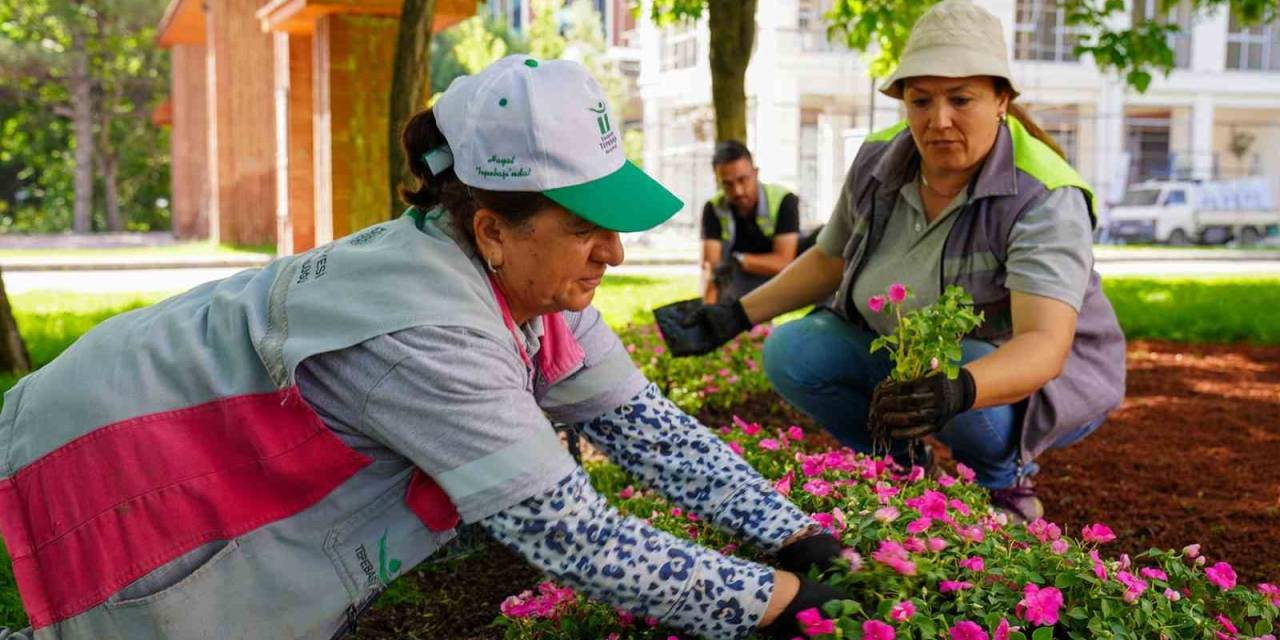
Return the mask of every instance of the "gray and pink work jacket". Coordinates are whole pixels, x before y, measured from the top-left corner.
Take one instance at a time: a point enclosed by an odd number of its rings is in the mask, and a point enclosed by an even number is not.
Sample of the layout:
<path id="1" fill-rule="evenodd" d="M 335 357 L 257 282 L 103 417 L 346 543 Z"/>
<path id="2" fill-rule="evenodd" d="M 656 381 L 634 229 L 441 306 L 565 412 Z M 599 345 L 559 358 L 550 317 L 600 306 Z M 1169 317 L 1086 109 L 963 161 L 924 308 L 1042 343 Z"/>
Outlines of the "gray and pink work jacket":
<path id="1" fill-rule="evenodd" d="M 329 638 L 342 634 L 354 617 L 397 574 L 419 563 L 451 538 L 459 517 L 449 497 L 475 495 L 546 459 L 565 456 L 551 427 L 506 451 L 501 477 L 469 472 L 466 464 L 451 470 L 424 470 L 396 461 L 373 460 L 343 443 L 301 398 L 293 376 L 301 360 L 410 327 L 459 323 L 503 341 L 515 341 L 522 358 L 550 383 L 581 368 L 584 355 L 559 313 L 546 316 L 536 364 L 528 360 L 500 293 L 474 261 L 426 215 L 414 212 L 297 256 L 290 256 L 101 323 L 51 363 L 20 381 L 5 397 L 0 426 L 0 527 L 36 638 L 271 638 Z"/>
<path id="2" fill-rule="evenodd" d="M 984 316 L 984 323 L 969 336 L 999 345 L 1013 337 L 1010 289 L 1005 286 L 1005 265 L 1011 229 L 1049 190 L 1066 187 L 1081 189 L 1087 199 L 1092 223 L 1096 225 L 1093 194 L 1071 166 L 1043 142 L 1033 137 L 1016 118 L 1008 118 L 970 189 L 970 196 L 945 240 L 939 278 L 941 292 L 949 285 L 963 286 Z M 1061 373 L 1033 394 L 1021 408 L 1020 463 L 1025 464 L 1085 426 L 1103 417 L 1122 403 L 1125 386 L 1125 340 L 1113 309 L 1101 289 L 1099 274 L 1093 269 L 1079 313 L 1073 343 Z M 845 269 L 835 300 L 835 311 L 846 319 L 866 325 L 849 295 L 866 258 L 880 241 L 902 185 L 915 178 L 919 155 L 907 124 L 903 122 L 867 137 L 850 170 L 840 198 L 850 207 L 852 234 L 843 250 Z"/>

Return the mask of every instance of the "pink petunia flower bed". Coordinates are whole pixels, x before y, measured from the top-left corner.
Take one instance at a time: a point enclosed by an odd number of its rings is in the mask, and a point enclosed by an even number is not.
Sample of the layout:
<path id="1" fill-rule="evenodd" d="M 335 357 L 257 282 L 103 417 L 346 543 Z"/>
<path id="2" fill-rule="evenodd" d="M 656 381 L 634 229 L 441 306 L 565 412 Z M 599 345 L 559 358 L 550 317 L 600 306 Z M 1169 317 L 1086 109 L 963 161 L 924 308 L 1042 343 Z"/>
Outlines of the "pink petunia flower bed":
<path id="1" fill-rule="evenodd" d="M 847 548 L 838 567 L 823 578 L 849 598 L 802 612 L 799 620 L 808 637 L 861 639 L 944 638 L 955 640 L 1202 638 L 1208 640 L 1275 639 L 1276 616 L 1280 613 L 1280 587 L 1269 584 L 1241 584 L 1230 564 L 1204 557 L 1195 543 L 1178 550 L 1153 549 L 1133 557 L 1106 552 L 1117 536 L 1102 522 L 1072 532 L 1044 520 L 1014 525 L 990 510 L 986 491 L 974 484 L 972 471 L 960 465 L 954 474 L 930 479 L 919 466 L 904 470 L 886 459 L 875 459 L 846 450 L 814 451 L 799 428 L 769 428 L 737 418 L 722 429 L 722 437 L 787 496 L 843 541 Z M 549 583 L 504 601 L 498 622 L 508 640 L 631 639 L 666 640 L 685 636 Z M 625 513 L 648 520 L 656 527 L 725 552 L 768 561 L 758 550 L 739 545 L 695 515 L 682 512 L 608 462 L 588 465 L 594 486 Z"/>

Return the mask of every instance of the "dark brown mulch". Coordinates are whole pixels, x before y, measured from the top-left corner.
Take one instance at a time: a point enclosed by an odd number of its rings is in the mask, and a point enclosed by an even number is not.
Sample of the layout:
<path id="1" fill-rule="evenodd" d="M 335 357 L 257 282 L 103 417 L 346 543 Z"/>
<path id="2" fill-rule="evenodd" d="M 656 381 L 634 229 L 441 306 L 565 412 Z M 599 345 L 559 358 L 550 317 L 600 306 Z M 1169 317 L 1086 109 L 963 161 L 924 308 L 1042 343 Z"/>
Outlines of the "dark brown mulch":
<path id="1" fill-rule="evenodd" d="M 1245 584 L 1280 581 L 1280 347 L 1189 345 L 1141 340 L 1129 346 L 1127 401 L 1098 432 L 1076 445 L 1044 454 L 1037 480 L 1049 519 L 1077 532 L 1084 525 L 1103 521 L 1119 535 L 1109 552 L 1137 554 L 1151 547 L 1178 548 L 1196 541 L 1212 560 L 1229 561 Z M 375 608 L 363 618 L 360 638 L 499 638 L 501 634 L 489 627 L 503 598 L 537 583 L 537 571 L 495 544 L 469 558 L 407 575 L 422 595 L 408 602 Z M 798 424 L 812 431 L 813 423 L 773 395 L 765 393 L 729 410 L 705 409 L 698 417 L 713 428 L 728 424 L 734 414 L 772 426 Z"/>

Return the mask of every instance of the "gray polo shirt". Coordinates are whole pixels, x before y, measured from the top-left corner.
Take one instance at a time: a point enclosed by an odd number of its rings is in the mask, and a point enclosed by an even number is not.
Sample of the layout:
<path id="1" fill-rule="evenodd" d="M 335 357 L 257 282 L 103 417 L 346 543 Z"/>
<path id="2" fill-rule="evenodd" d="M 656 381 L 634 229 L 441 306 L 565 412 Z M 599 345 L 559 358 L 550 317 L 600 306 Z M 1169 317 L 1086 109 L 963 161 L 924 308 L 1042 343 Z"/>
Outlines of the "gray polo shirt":
<path id="1" fill-rule="evenodd" d="M 1091 222 L 1084 195 L 1076 188 L 1064 187 L 1047 192 L 1012 228 L 1006 262 L 1006 285 L 1010 290 L 1060 300 L 1079 312 L 1093 266 Z M 967 191 L 957 196 L 932 223 L 926 221 L 917 179 L 901 186 L 881 242 L 868 255 L 851 290 L 854 304 L 871 328 L 883 335 L 891 333 L 897 325 L 896 317 L 889 312 L 873 313 L 866 302 L 871 296 L 885 293 L 890 284 L 897 282 L 907 286 L 911 294 L 903 306 L 903 312 L 931 305 L 940 295 L 942 253 L 946 239 L 967 201 Z M 843 197 L 816 241 L 818 246 L 827 255 L 840 256 L 851 235 L 853 215 Z"/>
<path id="2" fill-rule="evenodd" d="M 586 421 L 622 405 L 642 390 L 647 382 L 631 361 L 622 344 L 593 307 L 578 313 L 562 313 L 585 354 L 584 368 L 552 386 L 512 355 L 512 347 L 465 326 L 421 326 L 379 336 L 352 347 L 307 358 L 298 367 L 297 378 L 301 394 L 329 426 L 350 446 L 376 460 L 407 458 L 421 469 L 451 469 L 461 461 L 478 460 L 553 427 L 549 420 L 567 423 Z M 454 502 L 464 522 L 476 522 L 503 507 L 549 491 L 575 468 L 575 462 L 559 446 L 547 451 L 524 451 L 525 458 L 540 456 L 534 473 L 516 474 L 496 488 Z M 521 327 L 520 336 L 532 358 L 536 357 L 543 328 L 540 317 Z"/>

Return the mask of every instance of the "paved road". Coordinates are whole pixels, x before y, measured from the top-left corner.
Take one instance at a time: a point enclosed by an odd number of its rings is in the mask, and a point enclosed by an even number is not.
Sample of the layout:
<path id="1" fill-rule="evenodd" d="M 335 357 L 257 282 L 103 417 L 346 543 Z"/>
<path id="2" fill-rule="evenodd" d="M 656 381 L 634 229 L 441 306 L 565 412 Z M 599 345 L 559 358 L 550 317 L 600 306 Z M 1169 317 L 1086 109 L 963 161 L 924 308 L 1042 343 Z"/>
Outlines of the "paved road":
<path id="1" fill-rule="evenodd" d="M 2 273 L 6 291 L 14 293 L 36 290 L 60 290 L 85 292 L 181 291 L 207 281 L 225 277 L 237 272 L 240 268 L 176 268 L 172 269 L 125 269 L 54 271 L 9 271 Z M 1280 258 L 1265 260 L 1179 260 L 1107 261 L 1098 263 L 1099 271 L 1105 276 L 1150 276 L 1159 275 L 1184 277 L 1269 275 L 1280 276 Z M 642 265 L 624 266 L 609 270 L 611 274 L 640 275 L 659 277 L 680 276 L 697 276 L 695 265 Z"/>

